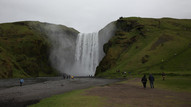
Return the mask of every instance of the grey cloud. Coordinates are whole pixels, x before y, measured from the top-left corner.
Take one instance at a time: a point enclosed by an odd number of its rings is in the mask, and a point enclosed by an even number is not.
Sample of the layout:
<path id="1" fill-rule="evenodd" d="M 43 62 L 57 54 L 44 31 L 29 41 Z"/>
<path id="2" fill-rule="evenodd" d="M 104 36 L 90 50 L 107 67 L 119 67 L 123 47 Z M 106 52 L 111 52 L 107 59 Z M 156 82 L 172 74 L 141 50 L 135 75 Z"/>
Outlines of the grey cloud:
<path id="1" fill-rule="evenodd" d="M 0 23 L 17 21 L 28 20 L 38 20 L 44 22 L 48 22 L 58 24 L 62 24 L 67 26 L 72 27 L 82 32 L 91 32 L 98 31 L 111 21 L 115 20 L 121 16 L 128 17 L 132 16 L 143 17 L 148 17 L 159 18 L 163 17 L 184 18 L 191 18 L 191 0 L 0 0 Z"/>

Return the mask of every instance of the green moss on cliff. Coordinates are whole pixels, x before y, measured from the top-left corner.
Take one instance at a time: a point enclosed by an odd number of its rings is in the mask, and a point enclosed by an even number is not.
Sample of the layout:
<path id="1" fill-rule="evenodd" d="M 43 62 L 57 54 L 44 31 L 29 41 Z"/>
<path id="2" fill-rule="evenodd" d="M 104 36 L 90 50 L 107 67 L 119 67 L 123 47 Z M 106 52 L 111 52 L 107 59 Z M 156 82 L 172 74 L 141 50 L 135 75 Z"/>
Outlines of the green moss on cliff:
<path id="1" fill-rule="evenodd" d="M 121 77 L 121 73 L 115 71 L 121 70 L 119 71 L 124 72 L 134 74 L 151 73 L 159 74 L 162 72 L 166 72 L 170 74 L 179 75 L 191 75 L 191 34 L 191 20 L 175 19 L 166 18 L 158 19 L 140 18 L 132 17 L 130 18 L 121 18 L 116 21 L 116 25 L 117 29 L 115 34 L 108 43 L 104 45 L 104 50 L 106 55 L 101 62 L 97 68 L 96 76 L 105 77 Z"/>
<path id="2" fill-rule="evenodd" d="M 24 77 L 49 76 L 53 76 L 57 75 L 57 71 L 51 67 L 49 59 L 49 53 L 51 45 L 50 41 L 48 38 L 47 33 L 48 35 L 51 31 L 51 34 L 55 34 L 58 32 L 62 32 L 77 35 L 78 31 L 77 31 L 73 29 L 65 27 L 67 26 L 56 25 L 45 23 L 35 22 L 30 21 L 26 22 L 20 22 L 10 23 L 0 24 L 0 78 L 15 78 Z M 51 29 L 54 28 L 56 29 Z"/>

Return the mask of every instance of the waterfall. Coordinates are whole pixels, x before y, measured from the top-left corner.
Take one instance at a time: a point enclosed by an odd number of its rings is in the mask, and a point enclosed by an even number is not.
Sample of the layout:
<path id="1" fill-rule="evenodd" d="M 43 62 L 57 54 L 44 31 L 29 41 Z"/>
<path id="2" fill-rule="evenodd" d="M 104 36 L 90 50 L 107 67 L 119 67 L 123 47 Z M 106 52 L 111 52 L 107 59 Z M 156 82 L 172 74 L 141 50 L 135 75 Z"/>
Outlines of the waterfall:
<path id="1" fill-rule="evenodd" d="M 51 41 L 52 45 L 52 47 L 50 53 L 50 60 L 53 67 L 61 73 L 59 74 L 64 74 L 76 76 L 85 76 L 94 75 L 96 71 L 96 67 L 97 67 L 99 63 L 105 55 L 103 48 L 104 44 L 108 42 L 109 40 L 113 35 L 115 30 L 115 26 L 114 22 L 112 22 L 105 27 L 98 32 L 100 33 L 87 33 L 89 34 L 81 33 L 77 34 L 69 32 L 64 30 L 59 27 L 54 26 L 50 26 L 50 25 L 45 28 L 47 32 L 46 32 Z"/>
<path id="2" fill-rule="evenodd" d="M 98 63 L 99 58 L 99 54 L 98 37 L 98 33 L 90 33 L 86 34 L 84 33 L 80 33 L 77 38 L 76 43 L 75 61 L 75 62 L 70 74 L 80 76 L 85 76 L 94 75 L 99 62 Z"/>

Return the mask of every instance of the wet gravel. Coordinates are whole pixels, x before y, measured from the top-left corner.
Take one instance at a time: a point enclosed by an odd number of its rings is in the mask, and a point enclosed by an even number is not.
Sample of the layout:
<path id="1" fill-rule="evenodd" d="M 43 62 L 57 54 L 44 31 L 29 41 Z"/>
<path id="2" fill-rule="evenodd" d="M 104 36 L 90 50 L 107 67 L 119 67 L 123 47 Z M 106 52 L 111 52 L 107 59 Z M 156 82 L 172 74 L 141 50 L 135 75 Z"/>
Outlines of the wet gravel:
<path id="1" fill-rule="evenodd" d="M 25 107 L 28 105 L 30 105 L 39 102 L 41 99 L 49 97 L 53 95 L 62 94 L 66 92 L 78 89 L 82 89 L 91 87 L 93 86 L 104 85 L 116 82 L 121 80 L 111 79 L 91 78 L 82 78 L 68 79 L 64 79 L 61 77 L 42 77 L 40 78 L 31 78 L 25 79 L 24 85 L 23 86 L 19 86 L 19 79 L 6 79 L 0 80 L 0 103 L 1 107 Z"/>

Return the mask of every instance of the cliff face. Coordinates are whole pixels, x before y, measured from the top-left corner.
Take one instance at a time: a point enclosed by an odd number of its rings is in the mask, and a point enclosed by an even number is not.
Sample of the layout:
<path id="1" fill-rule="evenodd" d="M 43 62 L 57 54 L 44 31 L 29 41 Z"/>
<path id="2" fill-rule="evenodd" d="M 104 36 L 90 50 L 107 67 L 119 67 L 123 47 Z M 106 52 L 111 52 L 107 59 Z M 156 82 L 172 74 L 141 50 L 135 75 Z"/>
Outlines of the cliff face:
<path id="1" fill-rule="evenodd" d="M 98 45 L 99 43 L 99 62 L 102 60 L 105 55 L 105 53 L 103 49 L 104 44 L 106 44 L 112 37 L 113 36 L 114 36 L 116 28 L 115 23 L 116 22 L 111 22 L 98 32 L 98 37 L 99 35 L 98 39 L 99 37 L 98 43 L 99 41 Z"/>
<path id="2" fill-rule="evenodd" d="M 49 60 L 50 51 L 53 46 L 51 43 L 52 42 L 49 36 L 50 35 L 59 35 L 60 33 L 65 34 L 70 36 L 69 38 L 75 41 L 78 31 L 75 30 L 71 28 L 67 28 L 66 26 L 59 25 L 55 25 L 46 23 L 27 21 L 29 22 L 18 22 L 12 23 L 0 24 L 0 78 L 9 78 L 24 77 L 49 76 L 53 76 L 58 74 L 58 73 L 55 69 L 51 67 L 51 64 Z"/>
<path id="3" fill-rule="evenodd" d="M 104 51 L 106 54 L 102 60 L 97 68 L 96 76 L 101 77 L 121 77 L 121 73 L 115 71 L 126 72 L 132 74 L 152 73 L 157 74 L 164 72 L 175 75 L 191 75 L 191 65 L 190 67 L 191 61 L 191 20 L 177 19 L 164 18 L 160 19 L 140 18 L 133 17 L 129 18 L 122 18 L 122 17 L 115 22 L 116 28 L 115 33 L 109 41 L 109 42 L 104 45 Z"/>

